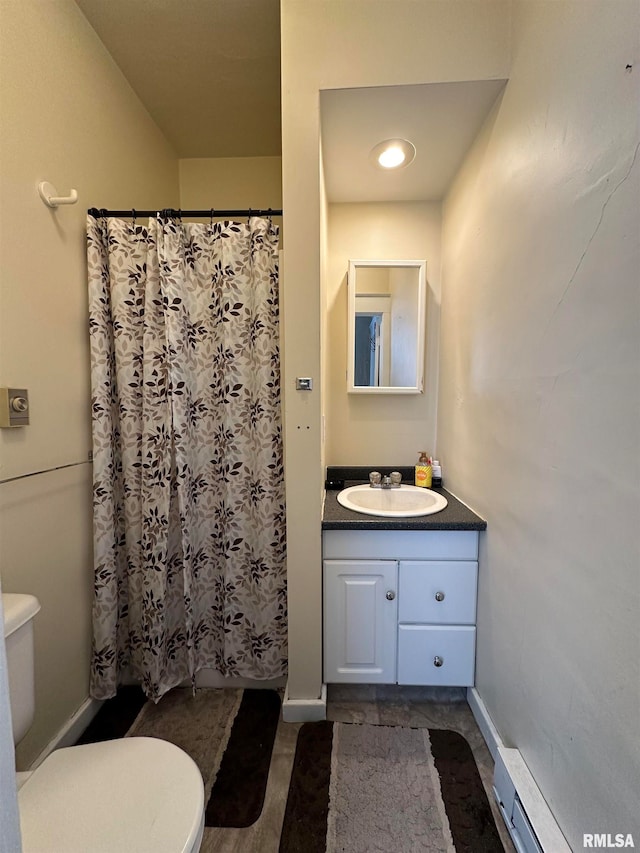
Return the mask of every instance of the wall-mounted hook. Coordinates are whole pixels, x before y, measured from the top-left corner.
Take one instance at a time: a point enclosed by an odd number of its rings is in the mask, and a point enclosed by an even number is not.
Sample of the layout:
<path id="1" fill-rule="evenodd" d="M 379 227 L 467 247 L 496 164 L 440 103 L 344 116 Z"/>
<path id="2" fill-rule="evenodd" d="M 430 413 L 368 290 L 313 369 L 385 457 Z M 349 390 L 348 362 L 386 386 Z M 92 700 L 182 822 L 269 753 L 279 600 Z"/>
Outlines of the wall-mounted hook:
<path id="1" fill-rule="evenodd" d="M 76 190 L 73 188 L 68 196 L 59 196 L 55 187 L 50 182 L 40 182 L 38 185 L 38 192 L 42 200 L 49 207 L 54 208 L 60 205 L 77 203 L 78 195 Z"/>

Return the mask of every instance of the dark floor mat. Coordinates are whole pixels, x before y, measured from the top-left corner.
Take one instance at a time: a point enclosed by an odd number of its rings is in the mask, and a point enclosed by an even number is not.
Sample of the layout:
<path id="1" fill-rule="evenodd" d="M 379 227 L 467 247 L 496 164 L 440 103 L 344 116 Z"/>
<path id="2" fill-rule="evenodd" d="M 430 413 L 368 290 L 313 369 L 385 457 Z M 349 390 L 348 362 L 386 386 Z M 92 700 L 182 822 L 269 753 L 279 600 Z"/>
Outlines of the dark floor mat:
<path id="1" fill-rule="evenodd" d="M 96 715 L 78 740 L 76 744 L 85 744 L 110 740 L 124 737 L 147 700 L 141 688 L 137 685 L 120 686 L 116 696 L 104 702 Z"/>
<path id="2" fill-rule="evenodd" d="M 299 732 L 280 845 L 280 853 L 324 853 L 328 849 L 364 853 L 371 850 L 397 850 L 448 849 L 452 839 L 457 853 L 500 853 L 504 851 L 474 757 L 466 740 L 456 732 L 396 727 L 321 722 L 304 724 Z M 434 778 L 434 765 L 440 780 Z"/>
<path id="3" fill-rule="evenodd" d="M 236 716 L 205 813 L 205 827 L 248 827 L 256 821 L 261 813 L 265 796 L 272 751 L 280 714 L 280 697 L 275 691 L 246 689 Z"/>

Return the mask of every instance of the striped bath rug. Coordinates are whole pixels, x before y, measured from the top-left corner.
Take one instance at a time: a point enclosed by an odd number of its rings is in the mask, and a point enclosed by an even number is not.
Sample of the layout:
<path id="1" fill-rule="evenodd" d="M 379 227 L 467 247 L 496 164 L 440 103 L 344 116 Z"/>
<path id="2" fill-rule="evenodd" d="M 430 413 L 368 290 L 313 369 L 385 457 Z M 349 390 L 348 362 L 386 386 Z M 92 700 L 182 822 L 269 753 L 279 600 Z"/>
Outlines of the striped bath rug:
<path id="1" fill-rule="evenodd" d="M 264 802 L 271 757 L 280 714 L 281 702 L 279 694 L 275 690 L 235 689 L 202 689 L 192 695 L 190 690 L 176 689 L 166 694 L 157 704 L 147 701 L 126 736 L 146 736 L 164 739 L 177 745 L 193 758 L 202 773 L 205 787 L 205 826 L 244 828 L 253 824 L 260 816 Z"/>
<path id="2" fill-rule="evenodd" d="M 322 722 L 304 724 L 299 732 L 280 845 L 280 853 L 412 853 L 419 851 L 458 853 L 502 853 L 503 848 L 470 746 L 460 734 L 446 730 Z"/>

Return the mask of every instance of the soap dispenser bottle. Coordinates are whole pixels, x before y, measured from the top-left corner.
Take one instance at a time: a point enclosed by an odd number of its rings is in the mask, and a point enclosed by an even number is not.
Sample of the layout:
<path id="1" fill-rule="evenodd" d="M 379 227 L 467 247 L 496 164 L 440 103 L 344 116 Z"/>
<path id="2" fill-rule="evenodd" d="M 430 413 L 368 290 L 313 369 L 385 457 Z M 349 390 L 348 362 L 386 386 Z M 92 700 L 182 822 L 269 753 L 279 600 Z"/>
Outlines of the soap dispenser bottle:
<path id="1" fill-rule="evenodd" d="M 430 488 L 432 484 L 432 470 L 430 460 L 426 453 L 423 450 L 420 454 L 418 463 L 415 467 L 415 485 L 419 487 Z"/>

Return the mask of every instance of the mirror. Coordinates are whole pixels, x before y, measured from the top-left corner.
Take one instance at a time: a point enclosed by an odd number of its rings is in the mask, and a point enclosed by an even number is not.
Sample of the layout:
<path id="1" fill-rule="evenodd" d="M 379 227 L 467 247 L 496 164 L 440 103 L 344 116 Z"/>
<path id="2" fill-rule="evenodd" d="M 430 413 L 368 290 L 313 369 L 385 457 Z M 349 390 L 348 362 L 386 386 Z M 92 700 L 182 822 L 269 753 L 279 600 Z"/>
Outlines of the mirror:
<path id="1" fill-rule="evenodd" d="M 350 260 L 348 274 L 348 393 L 418 394 L 423 392 L 424 345 L 426 304 L 426 260 Z"/>

